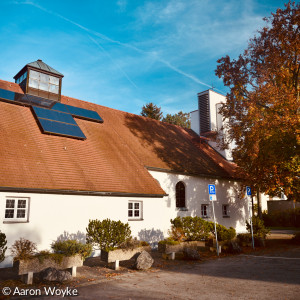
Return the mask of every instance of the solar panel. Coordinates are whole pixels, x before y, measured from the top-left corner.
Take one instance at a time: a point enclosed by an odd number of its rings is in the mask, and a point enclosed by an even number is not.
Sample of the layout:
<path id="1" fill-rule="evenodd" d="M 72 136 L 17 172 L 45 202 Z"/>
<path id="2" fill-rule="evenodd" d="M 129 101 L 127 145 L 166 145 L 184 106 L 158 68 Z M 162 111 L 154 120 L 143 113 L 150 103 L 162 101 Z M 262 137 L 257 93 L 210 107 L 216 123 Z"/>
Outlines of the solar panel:
<path id="1" fill-rule="evenodd" d="M 9 91 L 2 89 L 0 89 L 0 98 L 1 98 L 6 101 L 9 100 L 9 101 L 13 101 L 13 103 L 20 103 L 20 104 L 28 106 L 33 105 L 44 107 L 49 107 L 54 104 L 55 101 L 50 100 L 43 98 L 31 95 L 18 93 L 16 92 Z"/>
<path id="2" fill-rule="evenodd" d="M 0 98 L 7 100 L 9 100 L 14 101 L 15 95 L 15 93 L 13 92 L 1 89 L 0 90 Z"/>
<path id="3" fill-rule="evenodd" d="M 46 119 L 38 118 L 41 127 L 43 132 L 46 133 L 71 137 L 81 139 L 86 139 L 85 135 L 83 133 L 79 127 L 80 126 L 68 124 L 65 123 L 48 120 Z"/>
<path id="4" fill-rule="evenodd" d="M 18 93 L 6 90 L 0 88 L 0 99 L 17 104 L 20 104 L 33 107 L 31 108 L 35 116 L 38 121 L 43 133 L 47 133 L 71 137 L 81 139 L 85 139 L 85 136 L 73 118 L 73 116 L 87 120 L 102 123 L 103 121 L 97 112 L 64 104 L 59 102 L 32 95 Z"/>
<path id="5" fill-rule="evenodd" d="M 70 113 L 74 116 L 84 119 L 101 123 L 104 121 L 102 119 L 97 112 L 85 109 L 72 106 L 68 105 L 66 105 Z"/>
<path id="6" fill-rule="evenodd" d="M 32 95 L 26 94 L 28 104 L 30 105 L 34 105 L 42 107 L 51 107 L 53 105 L 55 101 L 40 97 Z"/>
<path id="7" fill-rule="evenodd" d="M 70 114 L 69 113 L 67 106 L 67 105 L 61 103 L 56 101 L 53 101 L 53 102 L 50 107 L 52 111 L 53 110 L 54 110 L 66 113 Z"/>
<path id="8" fill-rule="evenodd" d="M 32 106 L 33 113 L 34 113 L 44 133 L 47 133 L 82 139 L 86 138 L 85 136 L 71 115 L 68 113 L 61 112 L 50 109 Z"/>
<path id="9" fill-rule="evenodd" d="M 68 114 L 48 109 L 32 106 L 34 112 L 38 118 L 41 118 L 69 124 L 78 125 L 70 114 Z"/>

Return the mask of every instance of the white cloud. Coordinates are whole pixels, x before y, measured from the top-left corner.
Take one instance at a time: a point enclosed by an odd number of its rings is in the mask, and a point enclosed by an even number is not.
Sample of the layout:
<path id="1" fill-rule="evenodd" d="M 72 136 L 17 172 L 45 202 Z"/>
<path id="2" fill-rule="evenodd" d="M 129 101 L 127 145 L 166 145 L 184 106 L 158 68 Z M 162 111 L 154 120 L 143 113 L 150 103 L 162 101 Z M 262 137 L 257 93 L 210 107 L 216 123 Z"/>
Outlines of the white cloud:
<path id="1" fill-rule="evenodd" d="M 170 69 L 185 77 L 205 86 L 210 86 L 204 83 L 199 79 L 195 76 L 187 72 L 182 70 L 178 67 L 174 66 L 171 62 L 165 59 L 158 56 L 156 52 L 150 51 L 146 51 L 131 44 L 112 39 L 109 37 L 101 33 L 94 30 L 88 28 L 62 15 L 55 12 L 47 9 L 40 5 L 33 2 L 22 2 L 25 4 L 31 5 L 37 8 L 64 20 L 69 23 L 92 35 L 96 36 L 111 43 L 116 44 L 135 51 L 144 55 L 152 57 Z M 162 16 L 167 15 L 174 17 L 174 15 L 180 11 L 183 6 L 177 5 L 176 8 L 172 8 L 169 4 L 169 6 L 162 10 Z M 131 81 L 129 77 L 123 72 L 127 79 Z M 133 82 L 130 83 L 134 84 Z"/>
<path id="2" fill-rule="evenodd" d="M 127 7 L 127 0 L 118 0 L 116 4 L 117 4 L 119 12 L 123 12 L 122 13 L 126 11 Z"/>
<path id="3" fill-rule="evenodd" d="M 155 34 L 151 34 L 152 50 L 159 50 L 163 57 L 171 57 L 171 61 L 175 62 L 191 54 L 202 53 L 211 57 L 218 56 L 238 48 L 244 48 L 247 41 L 253 34 L 257 27 L 262 24 L 262 16 L 254 14 L 251 1 L 244 1 L 230 0 L 225 2 L 220 0 L 212 1 L 205 1 L 191 0 L 187 1 L 177 0 L 161 1 L 159 4 L 151 2 L 147 2 L 144 6 L 137 9 L 136 16 L 136 23 L 131 25 L 142 32 L 155 25 Z M 150 44 L 147 40 L 143 43 Z M 139 47 L 143 47 L 142 43 Z"/>
<path id="4" fill-rule="evenodd" d="M 52 43 L 59 41 L 60 45 L 56 51 L 59 58 L 59 51 L 66 51 L 71 50 L 71 58 L 52 66 L 66 74 L 64 80 L 63 93 L 104 105 L 128 111 L 128 107 L 136 107 L 129 110 L 137 114 L 144 103 L 151 101 L 162 107 L 163 113 L 175 113 L 181 110 L 188 112 L 196 109 L 197 93 L 208 88 L 213 84 L 224 92 L 221 81 L 214 74 L 217 59 L 227 54 L 235 56 L 247 47 L 247 41 L 262 23 L 261 16 L 252 8 L 258 5 L 249 0 L 245 1 L 231 0 L 224 1 L 218 0 L 166 0 L 137 2 L 135 12 L 130 1 L 120 0 L 113 3 L 114 14 L 119 9 L 115 17 L 120 18 L 124 16 L 119 14 L 126 11 L 126 20 L 132 20 L 131 23 L 122 24 L 122 28 L 108 34 L 101 27 L 97 28 L 97 24 L 87 25 L 79 18 L 70 16 L 68 11 L 59 10 L 53 7 L 49 11 L 46 4 L 32 0 L 20 2 L 35 11 L 34 7 L 47 13 L 49 18 L 52 22 L 60 19 L 64 27 L 59 30 L 65 33 L 65 37 L 59 35 L 56 40 L 51 34 L 44 34 L 44 39 L 40 36 L 24 34 L 22 39 L 17 39 L 18 47 L 27 50 L 26 46 L 20 45 L 23 40 L 25 44 L 44 43 L 46 47 L 36 44 L 36 48 L 44 49 Z M 38 53 L 38 50 L 22 51 L 28 53 Z M 23 57 L 18 60 L 29 61 Z"/>

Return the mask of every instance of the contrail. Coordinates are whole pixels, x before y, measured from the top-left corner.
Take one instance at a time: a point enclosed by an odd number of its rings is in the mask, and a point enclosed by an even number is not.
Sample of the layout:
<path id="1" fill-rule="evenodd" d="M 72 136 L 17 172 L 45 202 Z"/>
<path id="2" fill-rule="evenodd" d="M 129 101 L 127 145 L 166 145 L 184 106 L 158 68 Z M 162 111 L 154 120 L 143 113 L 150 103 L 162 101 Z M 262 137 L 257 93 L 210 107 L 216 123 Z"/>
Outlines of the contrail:
<path id="1" fill-rule="evenodd" d="M 131 80 L 127 73 L 116 63 L 108 52 L 104 49 L 102 45 L 90 36 L 88 34 L 89 39 L 95 43 L 106 55 L 112 62 L 112 63 L 116 65 L 117 67 L 123 74 L 127 79 L 134 87 L 138 89 L 138 88 L 135 83 Z"/>
<path id="2" fill-rule="evenodd" d="M 160 61 L 171 69 L 180 74 L 181 74 L 186 77 L 191 79 L 197 83 L 198 83 L 205 86 L 210 87 L 212 86 L 210 85 L 209 85 L 201 81 L 196 77 L 183 71 L 182 71 L 174 66 L 172 65 L 168 62 L 162 59 L 158 58 L 159 62 Z"/>
<path id="3" fill-rule="evenodd" d="M 211 85 L 209 85 L 203 82 L 193 75 L 190 74 L 185 72 L 174 66 L 169 62 L 157 56 L 156 53 L 145 51 L 134 46 L 129 44 L 120 42 L 121 41 L 114 40 L 105 35 L 85 27 L 80 24 L 73 21 L 57 13 L 47 9 L 31 1 L 24 1 L 22 2 L 16 2 L 14 3 L 20 4 L 24 4 L 31 5 L 37 8 L 46 12 L 62 19 L 68 22 L 89 33 L 110 42 L 133 50 L 139 53 L 150 56 L 154 58 L 172 70 L 179 74 L 183 75 L 183 76 L 192 80 L 197 83 L 208 87 L 211 88 Z M 127 75 L 126 76 L 124 71 L 123 73 L 130 82 L 136 87 L 136 85 L 131 81 Z M 219 90 L 215 88 L 215 89 L 221 92 L 223 92 Z M 99 46 L 104 50 L 103 47 Z"/>

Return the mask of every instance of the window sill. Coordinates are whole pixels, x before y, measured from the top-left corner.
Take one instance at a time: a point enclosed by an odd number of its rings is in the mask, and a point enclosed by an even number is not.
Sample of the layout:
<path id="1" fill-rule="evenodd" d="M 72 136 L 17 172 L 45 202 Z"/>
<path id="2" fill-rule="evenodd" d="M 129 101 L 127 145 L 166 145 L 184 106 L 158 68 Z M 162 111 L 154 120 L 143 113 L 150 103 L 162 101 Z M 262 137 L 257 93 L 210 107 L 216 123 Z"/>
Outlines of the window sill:
<path id="1" fill-rule="evenodd" d="M 179 211 L 188 211 L 188 208 L 184 207 L 176 207 L 176 210 Z"/>
<path id="2" fill-rule="evenodd" d="M 145 219 L 128 219 L 128 221 L 143 221 Z"/>
<path id="3" fill-rule="evenodd" d="M 201 218 L 205 219 L 209 219 L 211 217 L 209 216 L 201 216 Z"/>
<path id="4" fill-rule="evenodd" d="M 230 216 L 223 216 L 223 218 L 230 218 Z"/>
<path id="5" fill-rule="evenodd" d="M 29 221 L 27 220 L 22 221 L 16 220 L 13 220 L 9 221 L 3 221 L 3 224 L 9 224 L 24 223 L 29 223 Z"/>

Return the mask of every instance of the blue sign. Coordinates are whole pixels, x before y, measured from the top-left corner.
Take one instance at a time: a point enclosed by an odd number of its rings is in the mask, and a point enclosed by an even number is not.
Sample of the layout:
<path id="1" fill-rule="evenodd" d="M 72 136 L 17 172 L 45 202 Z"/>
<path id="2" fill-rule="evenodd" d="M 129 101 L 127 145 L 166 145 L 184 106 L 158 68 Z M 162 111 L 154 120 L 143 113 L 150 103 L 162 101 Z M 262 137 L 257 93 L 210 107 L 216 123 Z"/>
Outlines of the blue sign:
<path id="1" fill-rule="evenodd" d="M 209 195 L 216 195 L 216 190 L 215 185 L 208 185 Z"/>
<path id="2" fill-rule="evenodd" d="M 248 185 L 246 188 L 247 196 L 251 196 L 251 194 L 252 196 L 251 189 Z"/>

